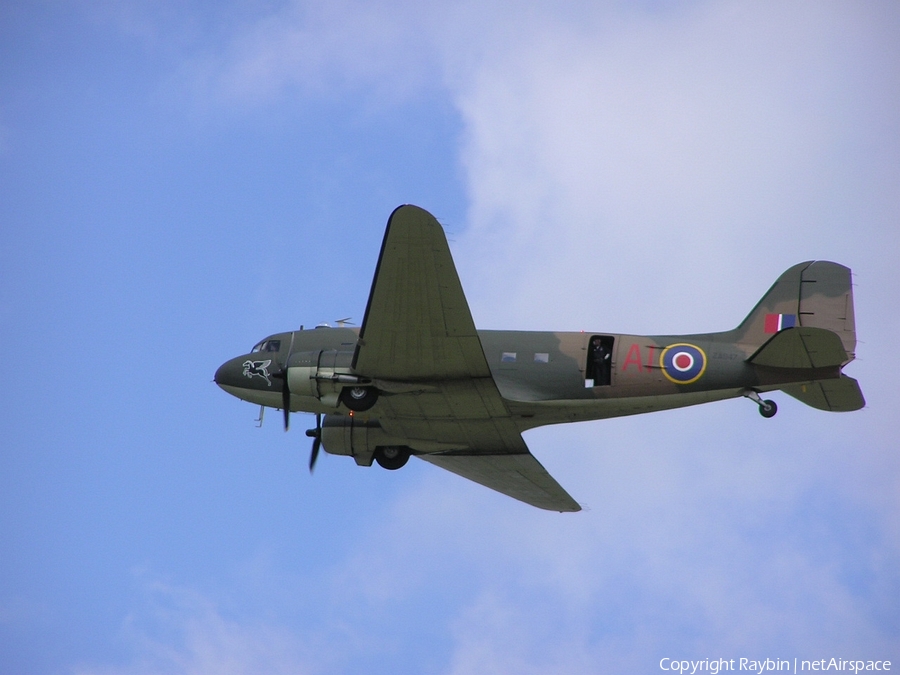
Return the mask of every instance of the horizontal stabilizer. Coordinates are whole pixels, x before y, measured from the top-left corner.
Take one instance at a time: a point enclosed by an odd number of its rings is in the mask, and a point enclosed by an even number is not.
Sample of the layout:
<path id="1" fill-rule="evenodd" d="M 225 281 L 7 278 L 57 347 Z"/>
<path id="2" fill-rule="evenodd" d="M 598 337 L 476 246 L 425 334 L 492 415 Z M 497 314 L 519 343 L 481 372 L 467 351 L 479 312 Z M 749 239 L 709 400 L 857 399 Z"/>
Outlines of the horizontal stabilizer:
<path id="1" fill-rule="evenodd" d="M 843 366 L 850 359 L 839 336 L 827 329 L 810 327 L 800 327 L 783 330 L 775 335 L 747 360 L 754 365 L 777 368 L 806 369 Z"/>
<path id="2" fill-rule="evenodd" d="M 806 404 L 817 409 L 835 412 L 852 411 L 860 409 L 865 406 L 865 401 L 858 383 L 855 379 L 843 375 L 838 379 L 817 381 L 787 386 L 782 388 L 784 392 Z"/>
<path id="3" fill-rule="evenodd" d="M 576 512 L 581 510 L 580 506 L 552 477 L 533 455 L 527 452 L 519 454 L 464 455 L 454 454 L 422 454 L 419 458 L 470 480 L 536 507 L 548 510 L 562 512 Z"/>

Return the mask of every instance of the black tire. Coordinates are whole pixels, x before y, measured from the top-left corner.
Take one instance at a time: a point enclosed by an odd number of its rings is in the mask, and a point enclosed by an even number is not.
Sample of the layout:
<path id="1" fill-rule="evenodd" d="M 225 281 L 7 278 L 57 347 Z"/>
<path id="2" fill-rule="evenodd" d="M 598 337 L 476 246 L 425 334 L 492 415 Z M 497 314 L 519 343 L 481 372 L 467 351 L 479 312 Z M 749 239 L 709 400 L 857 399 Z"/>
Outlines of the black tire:
<path id="1" fill-rule="evenodd" d="M 390 470 L 396 470 L 402 468 L 407 462 L 410 456 L 410 452 L 407 448 L 399 446 L 383 446 L 376 448 L 374 455 L 375 461 L 383 468 Z"/>
<path id="2" fill-rule="evenodd" d="M 759 407 L 759 411 L 761 415 L 765 418 L 770 418 L 774 416 L 777 412 L 777 405 L 774 401 L 770 400 L 763 400 Z"/>
<path id="3" fill-rule="evenodd" d="M 356 412 L 362 412 L 371 409 L 375 404 L 378 398 L 379 393 L 377 389 L 373 387 L 345 387 L 340 394 L 340 401 L 349 409 Z"/>

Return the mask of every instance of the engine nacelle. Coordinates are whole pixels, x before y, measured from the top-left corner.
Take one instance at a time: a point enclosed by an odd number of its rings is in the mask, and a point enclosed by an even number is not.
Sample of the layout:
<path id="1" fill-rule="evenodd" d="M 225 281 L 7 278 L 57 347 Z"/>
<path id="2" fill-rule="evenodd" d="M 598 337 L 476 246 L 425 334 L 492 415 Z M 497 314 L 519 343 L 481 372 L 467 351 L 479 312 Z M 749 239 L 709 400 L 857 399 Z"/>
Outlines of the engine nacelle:
<path id="1" fill-rule="evenodd" d="M 314 398 L 329 407 L 337 408 L 342 390 L 349 385 L 365 384 L 365 380 L 352 373 L 351 364 L 353 353 L 348 351 L 320 350 L 309 352 L 301 352 L 291 355 L 287 372 L 288 385 L 291 395 Z"/>
<path id="2" fill-rule="evenodd" d="M 358 465 L 371 466 L 373 459 L 386 469 L 400 469 L 412 454 L 442 453 L 463 450 L 467 447 L 456 443 L 448 443 L 426 439 L 409 439 L 392 436 L 383 429 L 377 420 L 362 420 L 351 415 L 329 414 L 324 417 L 321 433 L 322 446 L 330 454 L 353 456 Z"/>
<path id="3" fill-rule="evenodd" d="M 333 415 L 325 415 L 323 422 L 321 434 L 322 446 L 329 454 L 352 456 L 359 465 L 370 466 L 378 449 L 401 447 L 403 442 L 387 434 L 376 420 L 360 421 L 351 416 Z"/>

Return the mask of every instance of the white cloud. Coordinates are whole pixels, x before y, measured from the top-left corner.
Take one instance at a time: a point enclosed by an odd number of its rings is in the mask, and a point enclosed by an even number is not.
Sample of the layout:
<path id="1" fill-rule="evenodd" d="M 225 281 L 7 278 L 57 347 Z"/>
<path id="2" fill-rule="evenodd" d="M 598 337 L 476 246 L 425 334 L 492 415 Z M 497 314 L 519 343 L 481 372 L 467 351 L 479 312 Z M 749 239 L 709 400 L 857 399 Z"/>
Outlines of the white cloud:
<path id="1" fill-rule="evenodd" d="M 482 64 L 458 90 L 467 136 L 463 154 L 472 195 L 470 240 L 462 243 L 477 280 L 470 285 L 508 289 L 484 311 L 491 321 L 508 326 L 510 318 L 572 328 L 573 319 L 603 323 L 607 329 L 638 332 L 720 330 L 737 323 L 783 268 L 810 257 L 846 257 L 847 222 L 836 209 L 853 197 L 847 187 L 860 171 L 877 176 L 879 171 L 846 153 L 846 146 L 889 136 L 897 124 L 861 132 L 853 127 L 872 117 L 872 96 L 888 85 L 896 89 L 896 77 L 864 61 L 861 42 L 872 17 L 832 5 L 811 13 L 799 6 L 700 5 L 671 17 L 611 13 L 580 25 L 559 22 L 548 11 L 539 28 L 508 42 L 502 57 Z M 865 92 L 859 92 L 858 78 L 865 73 L 871 82 Z M 836 36 L 845 36 L 852 42 L 835 49 Z M 696 310 L 709 305 L 707 317 Z M 569 279 L 570 285 L 546 282 Z"/>
<path id="2" fill-rule="evenodd" d="M 328 652 L 314 654 L 313 637 L 309 635 L 299 636 L 285 626 L 228 617 L 213 601 L 194 590 L 148 579 L 146 573 L 142 573 L 139 580 L 140 590 L 144 603 L 133 611 L 123 624 L 121 639 L 131 646 L 132 661 L 120 665 L 84 666 L 74 669 L 80 675 L 240 675 L 289 673 L 294 674 L 318 672 L 330 659 Z"/>
<path id="3" fill-rule="evenodd" d="M 74 669 L 78 675 L 269 675 L 317 672 L 330 656 L 326 653 L 313 658 L 309 637 L 301 637 L 286 627 L 226 617 L 214 602 L 193 590 L 147 579 L 142 574 L 141 591 L 146 604 L 132 613 L 123 626 L 123 640 L 132 646 L 133 661 L 122 665 L 84 666 Z"/>
<path id="4" fill-rule="evenodd" d="M 427 84 L 434 67 L 434 51 L 417 18 L 414 5 L 403 3 L 370 3 L 342 0 L 338 2 L 289 2 L 273 13 L 259 15 L 236 26 L 229 47 L 224 51 L 216 49 L 189 63 L 186 70 L 188 81 L 204 95 L 232 104 L 251 106 L 271 103 L 287 96 L 327 98 L 339 100 L 352 92 L 365 91 L 369 99 L 402 100 Z"/>

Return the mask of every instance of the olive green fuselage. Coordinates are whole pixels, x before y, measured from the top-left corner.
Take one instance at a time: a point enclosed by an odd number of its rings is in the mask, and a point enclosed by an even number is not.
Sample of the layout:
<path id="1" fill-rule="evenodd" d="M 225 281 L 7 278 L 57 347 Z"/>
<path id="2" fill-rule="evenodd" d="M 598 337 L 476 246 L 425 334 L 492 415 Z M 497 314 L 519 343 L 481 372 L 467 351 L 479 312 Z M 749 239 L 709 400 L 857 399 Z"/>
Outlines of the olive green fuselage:
<path id="1" fill-rule="evenodd" d="M 520 430 L 548 424 L 597 419 L 675 408 L 741 396 L 749 391 L 764 392 L 788 383 L 840 377 L 839 367 L 819 371 L 763 368 L 747 362 L 754 347 L 732 342 L 733 332 L 674 336 L 641 336 L 625 334 L 573 332 L 477 331 L 491 374 Z M 281 386 L 276 375 L 287 366 L 310 368 L 318 376 L 316 392 L 300 392 L 291 386 L 290 410 L 313 413 L 350 414 L 336 399 L 349 377 L 358 377 L 367 384 L 366 374 L 354 372 L 351 365 L 358 338 L 358 328 L 321 328 L 273 335 L 259 344 L 274 351 L 256 351 L 228 361 L 215 376 L 218 383 L 240 399 L 275 408 L 282 408 Z M 429 394 L 428 380 L 399 382 L 381 381 L 373 383 L 388 396 L 421 396 Z M 689 349 L 695 362 L 683 377 L 663 358 L 667 350 Z M 600 339 L 607 346 L 607 372 L 599 379 L 592 363 L 592 348 Z M 378 403 L 369 412 L 357 414 L 359 420 L 379 417 Z"/>

